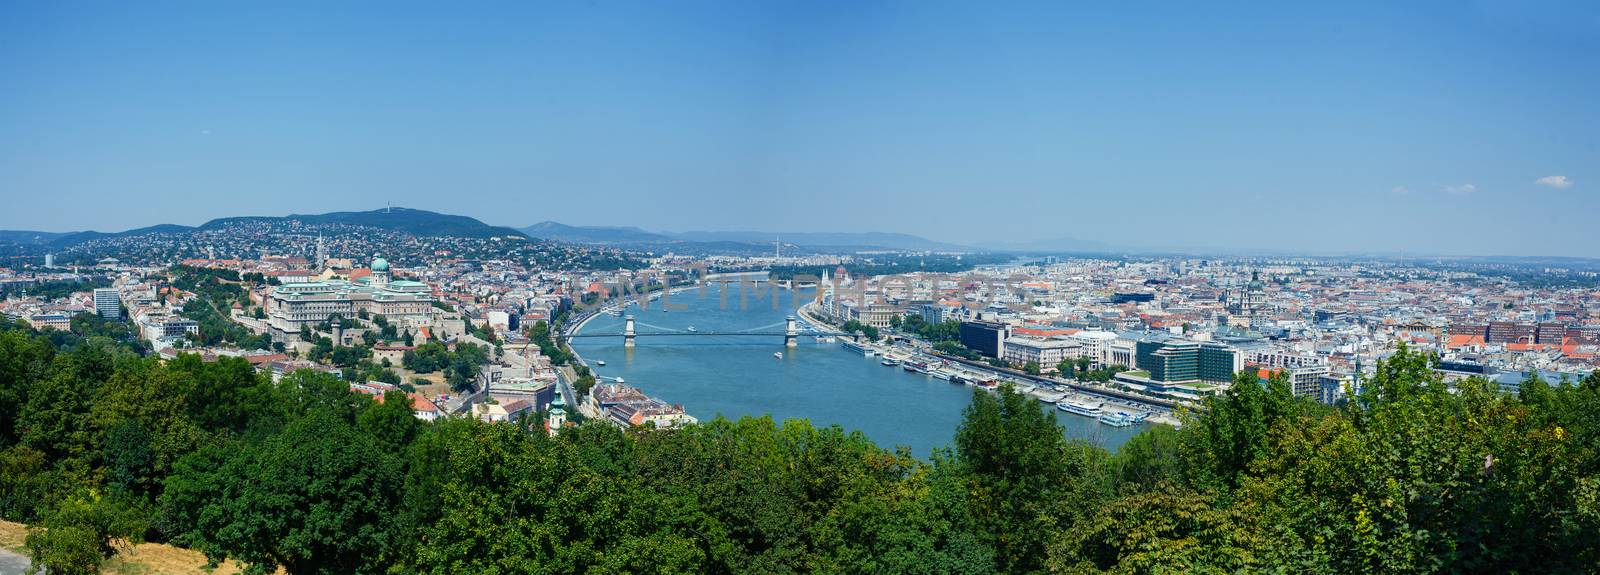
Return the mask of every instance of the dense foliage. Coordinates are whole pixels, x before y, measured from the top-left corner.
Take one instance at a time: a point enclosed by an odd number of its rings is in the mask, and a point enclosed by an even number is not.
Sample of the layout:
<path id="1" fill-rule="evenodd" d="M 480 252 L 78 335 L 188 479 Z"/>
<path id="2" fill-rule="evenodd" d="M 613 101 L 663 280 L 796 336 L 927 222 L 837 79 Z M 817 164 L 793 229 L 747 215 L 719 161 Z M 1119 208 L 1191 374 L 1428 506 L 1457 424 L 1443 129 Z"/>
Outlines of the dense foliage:
<path id="1" fill-rule="evenodd" d="M 533 425 L 415 419 L 403 394 L 372 401 L 332 376 L 303 371 L 274 382 L 235 357 L 208 363 L 187 355 L 163 364 L 98 337 L 55 339 L 9 324 L 0 329 L 0 516 L 32 524 L 28 550 L 57 573 L 88 573 L 131 540 L 163 540 L 245 563 L 251 572 L 326 573 L 1236 573 L 1594 572 L 1600 557 L 1600 374 L 1569 385 L 1530 380 L 1515 397 L 1475 380 L 1447 389 L 1423 355 L 1404 351 L 1384 362 L 1354 402 L 1334 409 L 1294 399 L 1282 378 L 1263 384 L 1249 376 L 1190 416 L 1183 429 L 1153 426 L 1114 453 L 1063 437 L 1052 412 L 1020 393 L 976 391 L 951 448 L 922 461 L 842 429 L 760 418 L 720 419 L 674 431 L 627 430 L 592 421 L 551 438 Z"/>
<path id="2" fill-rule="evenodd" d="M 955 341 L 942 341 L 933 344 L 932 349 L 937 352 L 948 355 L 975 361 L 982 360 L 982 353 L 969 349 Z"/>
<path id="3" fill-rule="evenodd" d="M 103 277 L 90 277 L 83 280 L 58 280 L 30 284 L 21 282 L 0 284 L 0 298 L 26 295 L 40 298 L 47 301 L 67 297 L 75 293 L 90 291 L 97 288 L 110 287 L 112 281 Z"/>
<path id="4" fill-rule="evenodd" d="M 428 342 L 405 352 L 402 357 L 402 365 L 408 370 L 418 373 L 429 373 L 443 371 L 447 381 L 454 389 L 463 390 L 469 388 L 478 375 L 480 367 L 488 362 L 488 349 L 471 343 L 458 343 L 453 351 L 440 342 Z"/>
<path id="5" fill-rule="evenodd" d="M 899 316 L 895 316 L 899 324 L 895 326 L 900 331 L 914 335 L 926 341 L 934 343 L 945 342 L 954 342 L 959 340 L 960 322 L 955 320 L 947 320 L 935 323 L 926 322 L 919 314 L 908 314 L 901 320 Z"/>
<path id="6" fill-rule="evenodd" d="M 264 334 L 256 334 L 229 318 L 230 310 L 236 304 L 243 308 L 251 306 L 247 283 L 233 270 L 202 268 L 179 265 L 170 270 L 172 286 L 196 295 L 184 306 L 181 315 L 195 321 L 199 327 L 199 334 L 194 338 L 199 345 L 213 346 L 227 342 L 244 349 L 270 349 L 274 347 L 270 337 Z"/>
<path id="7" fill-rule="evenodd" d="M 841 329 L 848 334 L 861 334 L 870 341 L 877 341 L 881 338 L 880 330 L 876 327 L 864 324 L 856 320 L 848 320 L 842 324 Z"/>

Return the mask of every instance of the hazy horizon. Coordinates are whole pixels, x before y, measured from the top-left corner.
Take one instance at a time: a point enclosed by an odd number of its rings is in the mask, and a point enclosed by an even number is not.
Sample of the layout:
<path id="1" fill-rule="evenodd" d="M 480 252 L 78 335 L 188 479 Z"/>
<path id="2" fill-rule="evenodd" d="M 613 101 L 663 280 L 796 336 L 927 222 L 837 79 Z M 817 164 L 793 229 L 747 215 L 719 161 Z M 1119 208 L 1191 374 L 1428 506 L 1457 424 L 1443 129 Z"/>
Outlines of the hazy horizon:
<path id="1" fill-rule="evenodd" d="M 117 231 L 167 223 L 194 225 L 219 217 L 372 210 L 390 203 L 519 228 L 542 221 L 674 231 L 895 232 L 963 245 L 1070 237 L 1120 247 L 1323 253 L 1600 256 L 1599 201 L 1592 191 L 1600 174 L 1600 66 L 1600 6 L 1579 2 L 1484 2 L 1463 3 L 1341 3 L 1329 6 L 1163 7 L 1160 11 L 1033 4 L 994 6 L 933 3 L 575 3 L 524 5 L 239 5 L 7 4 L 0 11 L 0 187 L 8 201 L 0 230 Z"/>

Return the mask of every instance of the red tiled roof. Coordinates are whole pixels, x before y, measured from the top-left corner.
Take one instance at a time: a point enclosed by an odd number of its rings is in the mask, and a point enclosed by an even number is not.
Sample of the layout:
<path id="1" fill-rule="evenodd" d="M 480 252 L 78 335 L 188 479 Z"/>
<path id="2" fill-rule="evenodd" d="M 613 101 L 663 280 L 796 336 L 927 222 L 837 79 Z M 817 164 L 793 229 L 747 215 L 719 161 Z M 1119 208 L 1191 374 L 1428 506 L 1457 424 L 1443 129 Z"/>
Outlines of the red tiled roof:
<path id="1" fill-rule="evenodd" d="M 1039 328 L 1018 327 L 1013 329 L 1014 334 L 1026 335 L 1038 337 L 1050 337 L 1062 335 L 1070 335 L 1078 332 L 1081 330 L 1073 329 Z"/>
<path id="2" fill-rule="evenodd" d="M 412 403 L 412 408 L 414 411 L 429 412 L 439 412 L 438 407 L 419 393 L 413 392 L 407 393 Z"/>
<path id="3" fill-rule="evenodd" d="M 289 359 L 289 356 L 285 354 L 272 354 L 268 355 L 260 355 L 246 356 L 245 359 L 253 365 L 259 365 L 268 362 Z"/>

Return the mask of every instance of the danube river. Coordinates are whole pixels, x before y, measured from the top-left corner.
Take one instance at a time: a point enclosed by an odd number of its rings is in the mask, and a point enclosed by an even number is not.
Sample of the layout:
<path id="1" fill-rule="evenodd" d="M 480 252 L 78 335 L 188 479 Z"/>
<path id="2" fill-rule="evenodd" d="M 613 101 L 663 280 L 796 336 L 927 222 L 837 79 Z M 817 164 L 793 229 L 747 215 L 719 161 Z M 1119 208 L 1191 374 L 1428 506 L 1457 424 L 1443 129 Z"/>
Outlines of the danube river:
<path id="1" fill-rule="evenodd" d="M 651 302 L 647 310 L 634 305 L 625 312 L 636 317 L 637 345 L 632 351 L 622 346 L 622 338 L 574 338 L 571 344 L 600 376 L 625 378 L 626 383 L 664 401 L 683 405 L 689 414 L 704 421 L 719 415 L 731 418 L 768 415 L 779 421 L 804 417 L 819 426 L 838 424 L 848 430 L 860 430 L 881 447 L 909 446 L 918 457 L 927 457 L 934 448 L 950 446 L 975 388 L 885 366 L 835 344 L 818 344 L 810 337 L 801 337 L 799 348 L 783 349 L 781 335 L 713 335 L 653 337 L 643 334 L 669 332 L 725 333 L 742 331 L 783 332 L 785 318 L 798 307 L 784 289 L 778 310 L 773 309 L 770 298 L 740 307 L 737 286 L 731 286 L 725 305 L 714 288 L 702 298 L 693 290 L 668 297 L 673 309 L 664 312 L 660 301 Z M 1067 434 L 1115 450 L 1141 427 L 1113 428 L 1088 418 L 1053 411 Z M 622 333 L 624 319 L 602 314 L 587 322 L 579 333 Z M 783 359 L 774 358 L 774 352 L 783 352 Z"/>

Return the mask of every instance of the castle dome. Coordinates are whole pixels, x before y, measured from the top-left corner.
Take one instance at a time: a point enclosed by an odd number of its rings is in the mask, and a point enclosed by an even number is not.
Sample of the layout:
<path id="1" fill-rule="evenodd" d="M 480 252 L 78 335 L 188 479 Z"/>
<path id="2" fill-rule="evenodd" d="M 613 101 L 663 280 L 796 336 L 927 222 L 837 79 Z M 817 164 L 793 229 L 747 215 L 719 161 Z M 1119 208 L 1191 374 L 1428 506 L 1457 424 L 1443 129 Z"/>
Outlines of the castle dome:
<path id="1" fill-rule="evenodd" d="M 385 272 L 389 271 L 389 262 L 381 257 L 376 257 L 371 264 L 371 270 L 374 272 Z"/>

